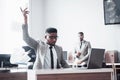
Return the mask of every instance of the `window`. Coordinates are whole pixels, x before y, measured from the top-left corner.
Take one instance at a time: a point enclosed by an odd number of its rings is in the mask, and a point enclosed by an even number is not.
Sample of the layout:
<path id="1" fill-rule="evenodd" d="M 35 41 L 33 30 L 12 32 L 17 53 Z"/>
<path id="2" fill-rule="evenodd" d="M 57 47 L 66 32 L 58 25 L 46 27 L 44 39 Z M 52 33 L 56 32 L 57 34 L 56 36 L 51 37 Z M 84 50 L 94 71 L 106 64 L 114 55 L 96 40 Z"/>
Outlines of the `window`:
<path id="1" fill-rule="evenodd" d="M 22 30 L 21 26 L 23 22 L 23 17 L 21 13 L 20 8 L 21 7 L 23 8 L 28 7 L 29 1 L 30 0 L 0 0 L 0 11 L 1 9 L 0 18 L 0 24 L 1 26 L 0 33 L 1 31 L 0 36 L 0 54 L 9 53 L 9 54 L 12 53 L 12 52 L 15 48 L 20 47 L 24 45 L 25 45 L 25 44 L 22 38 Z"/>

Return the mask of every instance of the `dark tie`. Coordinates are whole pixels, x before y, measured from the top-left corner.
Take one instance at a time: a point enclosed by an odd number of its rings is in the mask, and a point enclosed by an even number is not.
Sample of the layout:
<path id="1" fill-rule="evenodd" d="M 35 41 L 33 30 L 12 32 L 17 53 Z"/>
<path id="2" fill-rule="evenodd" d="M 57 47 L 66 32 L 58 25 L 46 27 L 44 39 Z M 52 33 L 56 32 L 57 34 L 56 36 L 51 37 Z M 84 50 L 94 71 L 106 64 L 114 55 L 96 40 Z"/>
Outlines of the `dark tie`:
<path id="1" fill-rule="evenodd" d="M 51 69 L 55 68 L 54 67 L 54 61 L 53 57 L 52 46 L 48 47 L 50 48 L 50 52 L 51 60 Z"/>
<path id="2" fill-rule="evenodd" d="M 82 40 L 81 43 L 80 48 L 81 50 L 82 44 Z"/>

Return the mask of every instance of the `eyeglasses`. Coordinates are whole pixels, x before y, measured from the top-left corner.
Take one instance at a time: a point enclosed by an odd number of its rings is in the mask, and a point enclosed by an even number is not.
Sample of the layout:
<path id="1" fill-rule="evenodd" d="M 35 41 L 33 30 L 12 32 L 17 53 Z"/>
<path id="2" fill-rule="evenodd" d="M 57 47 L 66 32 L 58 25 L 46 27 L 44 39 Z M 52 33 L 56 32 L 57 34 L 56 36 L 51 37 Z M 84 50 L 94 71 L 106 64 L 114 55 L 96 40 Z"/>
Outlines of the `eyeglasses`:
<path id="1" fill-rule="evenodd" d="M 50 39 L 57 39 L 59 37 L 57 36 L 49 36 Z"/>

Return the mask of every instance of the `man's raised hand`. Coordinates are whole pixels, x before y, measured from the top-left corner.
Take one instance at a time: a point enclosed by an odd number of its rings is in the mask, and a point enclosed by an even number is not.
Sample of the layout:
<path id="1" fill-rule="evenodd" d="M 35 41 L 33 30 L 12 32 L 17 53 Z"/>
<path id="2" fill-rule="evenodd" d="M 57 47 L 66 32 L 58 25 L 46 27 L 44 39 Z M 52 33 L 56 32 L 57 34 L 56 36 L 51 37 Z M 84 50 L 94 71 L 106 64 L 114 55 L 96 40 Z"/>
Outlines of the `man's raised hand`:
<path id="1" fill-rule="evenodd" d="M 24 23 L 27 24 L 27 17 L 28 19 L 27 14 L 29 14 L 29 11 L 27 9 L 29 8 L 22 9 L 20 6 L 20 9 L 24 17 Z"/>

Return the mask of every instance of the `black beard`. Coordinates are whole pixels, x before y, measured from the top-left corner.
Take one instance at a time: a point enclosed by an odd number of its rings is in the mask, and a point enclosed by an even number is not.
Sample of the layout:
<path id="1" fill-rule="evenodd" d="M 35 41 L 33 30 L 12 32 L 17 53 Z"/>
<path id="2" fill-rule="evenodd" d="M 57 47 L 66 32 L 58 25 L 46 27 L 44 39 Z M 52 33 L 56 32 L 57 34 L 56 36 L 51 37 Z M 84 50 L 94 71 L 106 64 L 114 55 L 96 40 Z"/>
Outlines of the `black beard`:
<path id="1" fill-rule="evenodd" d="M 51 46 L 55 46 L 55 44 L 52 44 L 46 43 Z"/>

